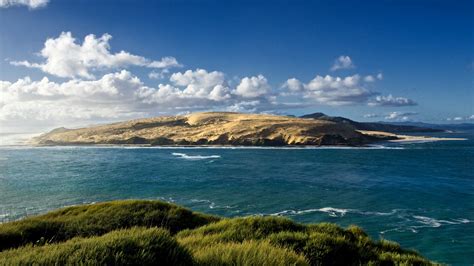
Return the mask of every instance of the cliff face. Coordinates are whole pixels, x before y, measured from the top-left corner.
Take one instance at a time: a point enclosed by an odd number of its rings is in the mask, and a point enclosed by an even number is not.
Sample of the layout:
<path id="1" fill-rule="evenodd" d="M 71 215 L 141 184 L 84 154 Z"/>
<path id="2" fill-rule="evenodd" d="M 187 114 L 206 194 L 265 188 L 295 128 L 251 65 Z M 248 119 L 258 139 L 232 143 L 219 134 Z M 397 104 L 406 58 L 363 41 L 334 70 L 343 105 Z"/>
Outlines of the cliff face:
<path id="1" fill-rule="evenodd" d="M 178 116 L 160 117 L 135 120 L 86 128 L 74 129 L 57 129 L 33 139 L 32 143 L 38 145 L 128 144 L 159 145 L 229 145 L 262 146 L 307 145 L 361 145 L 383 139 L 366 135 L 355 130 L 353 126 L 347 124 L 315 119 L 307 119 L 283 116 L 256 114 L 250 114 L 215 112 L 209 112 Z"/>

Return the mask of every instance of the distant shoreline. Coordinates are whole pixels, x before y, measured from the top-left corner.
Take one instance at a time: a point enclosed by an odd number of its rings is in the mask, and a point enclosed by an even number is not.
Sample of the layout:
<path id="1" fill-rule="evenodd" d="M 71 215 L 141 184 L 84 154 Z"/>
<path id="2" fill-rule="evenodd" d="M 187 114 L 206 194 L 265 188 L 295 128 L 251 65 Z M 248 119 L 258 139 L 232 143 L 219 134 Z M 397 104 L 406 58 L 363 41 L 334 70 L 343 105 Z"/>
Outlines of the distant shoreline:
<path id="1" fill-rule="evenodd" d="M 370 131 L 358 130 L 360 133 L 371 136 L 384 137 L 392 137 L 395 139 L 386 140 L 389 142 L 401 143 L 410 142 L 425 142 L 446 141 L 463 141 L 468 139 L 466 138 L 460 138 L 438 137 L 418 136 L 394 134 L 386 132 L 378 131 Z"/>

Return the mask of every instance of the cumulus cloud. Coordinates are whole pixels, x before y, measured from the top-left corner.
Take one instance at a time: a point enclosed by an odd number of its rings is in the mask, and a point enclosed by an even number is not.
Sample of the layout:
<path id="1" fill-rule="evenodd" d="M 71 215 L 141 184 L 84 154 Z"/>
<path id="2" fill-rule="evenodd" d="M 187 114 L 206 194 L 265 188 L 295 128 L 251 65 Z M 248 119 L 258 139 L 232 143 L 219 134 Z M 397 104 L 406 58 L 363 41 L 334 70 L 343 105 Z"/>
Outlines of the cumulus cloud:
<path id="1" fill-rule="evenodd" d="M 113 36 L 105 34 L 100 37 L 90 34 L 85 37 L 82 44 L 76 43 L 76 40 L 70 32 L 62 32 L 59 37 L 47 39 L 39 55 L 46 60 L 40 63 L 34 63 L 27 61 L 10 61 L 11 64 L 17 66 L 24 66 L 30 68 L 37 68 L 47 73 L 65 78 L 79 78 L 93 79 L 94 75 L 90 72 L 97 70 L 114 69 L 133 65 L 151 68 L 168 68 L 181 66 L 174 57 L 165 57 L 158 61 L 152 61 L 144 57 L 131 54 L 127 52 L 123 51 L 116 53 L 111 53 L 109 42 Z"/>
<path id="2" fill-rule="evenodd" d="M 87 81 L 73 80 L 59 83 L 51 81 L 45 77 L 38 81 L 34 81 L 27 77 L 14 82 L 0 81 L 0 124 L 4 127 L 17 127 L 22 124 L 35 125 L 42 128 L 58 124 L 67 125 L 88 122 L 106 121 L 144 116 L 151 110 L 143 110 L 140 103 L 134 97 L 135 91 L 145 87 L 139 79 L 126 70 L 121 72 L 106 74 L 101 79 Z"/>
<path id="3" fill-rule="evenodd" d="M 413 112 L 392 112 L 385 116 L 386 121 L 387 120 L 398 121 L 405 121 L 409 120 L 411 116 L 414 116 L 418 114 L 419 113 Z"/>
<path id="4" fill-rule="evenodd" d="M 46 6 L 48 4 L 49 0 L 0 0 L 0 8 L 7 8 L 13 6 L 26 6 L 31 9 L 34 9 Z"/>
<path id="5" fill-rule="evenodd" d="M 362 79 L 359 74 L 350 76 L 344 77 L 330 76 L 332 75 L 320 76 L 318 75 L 313 79 L 307 83 L 302 83 L 298 80 L 293 78 L 286 81 L 285 85 L 283 87 L 288 89 L 289 92 L 297 92 L 302 93 L 303 97 L 317 102 L 322 104 L 333 105 L 342 105 L 364 103 L 372 96 L 376 94 L 365 87 L 367 82 Z"/>
<path id="6" fill-rule="evenodd" d="M 372 101 L 367 104 L 370 106 L 379 106 L 392 107 L 413 106 L 414 106 L 418 104 L 414 101 L 410 99 L 403 97 L 395 97 L 390 94 L 387 96 L 376 96 Z"/>
<path id="7" fill-rule="evenodd" d="M 339 70 L 342 69 L 350 69 L 355 67 L 355 66 L 352 61 L 352 59 L 348 56 L 341 55 L 335 60 L 333 65 L 330 70 L 333 71 Z"/>
<path id="8" fill-rule="evenodd" d="M 266 94 L 270 91 L 270 86 L 268 83 L 267 79 L 262 75 L 257 75 L 259 76 L 246 77 L 242 79 L 240 83 L 236 88 L 234 92 L 234 94 L 238 95 L 244 98 L 256 98 L 262 96 Z"/>
<path id="9" fill-rule="evenodd" d="M 179 109 L 194 109 L 205 108 L 209 109 L 221 107 L 226 110 L 256 110 L 257 105 L 271 104 L 269 93 L 271 89 L 265 77 L 261 75 L 243 78 L 235 88 L 231 89 L 229 83 L 226 79 L 224 73 L 217 71 L 209 72 L 203 69 L 196 69 L 172 74 L 169 79 L 170 83 L 166 84 L 159 84 L 157 88 L 145 87 L 138 89 L 135 94 L 137 98 L 145 103 L 152 104 L 158 104 L 162 107 L 167 106 Z"/>
<path id="10" fill-rule="evenodd" d="M 224 73 L 217 71 L 209 72 L 203 69 L 196 69 L 195 71 L 189 70 L 183 73 L 179 72 L 171 75 L 170 80 L 175 85 L 184 87 L 183 93 L 191 96 L 201 98 L 205 98 L 216 101 L 221 101 L 230 98 L 230 89 L 227 85 L 225 79 Z"/>
<path id="11" fill-rule="evenodd" d="M 304 87 L 302 83 L 297 79 L 295 78 L 290 78 L 292 79 L 288 79 L 283 86 L 283 88 L 287 88 L 288 90 L 292 92 L 296 92 L 301 91 Z"/>
<path id="12" fill-rule="evenodd" d="M 464 116 L 466 117 L 461 116 L 449 118 L 445 119 L 448 121 L 469 121 L 474 120 L 474 115 L 470 115 L 472 116 Z"/>

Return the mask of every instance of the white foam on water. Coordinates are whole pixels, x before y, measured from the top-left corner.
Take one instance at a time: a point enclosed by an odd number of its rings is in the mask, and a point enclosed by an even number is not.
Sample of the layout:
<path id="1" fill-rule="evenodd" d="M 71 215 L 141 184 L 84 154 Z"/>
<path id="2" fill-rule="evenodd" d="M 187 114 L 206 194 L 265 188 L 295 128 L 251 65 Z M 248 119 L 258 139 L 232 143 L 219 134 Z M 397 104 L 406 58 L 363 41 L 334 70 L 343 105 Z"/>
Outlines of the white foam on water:
<path id="1" fill-rule="evenodd" d="M 342 217 L 349 213 L 362 215 L 375 216 L 387 216 L 395 214 L 398 210 L 393 210 L 389 212 L 379 212 L 367 211 L 363 211 L 356 209 L 346 209 L 330 207 L 325 207 L 321 208 L 314 209 L 296 210 L 285 210 L 278 212 L 269 214 L 273 216 L 296 215 L 302 215 L 317 212 L 327 213 L 330 217 Z"/>
<path id="2" fill-rule="evenodd" d="M 412 226 L 412 228 L 417 228 L 430 227 L 435 228 L 440 227 L 444 225 L 453 225 L 470 223 L 471 221 L 467 219 L 463 218 L 452 219 L 448 220 L 444 219 L 437 219 L 429 217 L 423 216 L 413 215 L 415 216 L 411 216 L 415 219 L 416 222 L 423 224 L 419 226 Z"/>
<path id="3" fill-rule="evenodd" d="M 408 210 L 394 209 L 389 212 L 366 211 L 355 209 L 349 209 L 329 207 L 322 207 L 324 208 L 319 208 L 300 210 L 289 209 L 269 214 L 271 216 L 290 216 L 303 215 L 317 212 L 324 213 L 331 217 L 340 218 L 350 214 L 356 215 L 373 216 L 390 216 L 395 215 L 396 219 L 400 219 L 402 221 L 396 222 L 396 227 L 378 232 L 382 234 L 394 231 L 399 232 L 407 232 L 418 233 L 419 230 L 423 228 L 438 228 L 444 226 L 466 224 L 474 221 L 464 218 L 437 219 L 430 217 L 410 214 Z"/>
<path id="4" fill-rule="evenodd" d="M 192 160 L 197 160 L 210 159 L 214 159 L 221 158 L 221 156 L 219 155 L 207 155 L 209 156 L 201 155 L 188 155 L 184 153 L 175 153 L 175 152 L 171 154 L 174 156 L 176 156 L 183 159 Z"/>
<path id="5" fill-rule="evenodd" d="M 227 205 L 224 206 L 218 205 L 214 202 L 209 200 L 201 199 L 191 199 L 191 202 L 196 203 L 203 203 L 207 204 L 209 209 L 230 209 L 234 208 L 234 207 Z"/>

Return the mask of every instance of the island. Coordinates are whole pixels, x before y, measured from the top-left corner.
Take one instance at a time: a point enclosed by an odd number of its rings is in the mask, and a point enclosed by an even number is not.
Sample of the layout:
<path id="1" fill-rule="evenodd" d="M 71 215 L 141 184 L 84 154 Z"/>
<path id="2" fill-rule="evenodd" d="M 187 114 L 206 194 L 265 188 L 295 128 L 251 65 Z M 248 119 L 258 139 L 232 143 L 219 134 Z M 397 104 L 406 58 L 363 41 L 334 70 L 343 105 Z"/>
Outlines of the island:
<path id="1" fill-rule="evenodd" d="M 411 136 L 394 134 L 405 130 L 411 133 L 417 130 L 424 132 L 436 132 L 440 130 L 407 126 L 392 126 L 384 124 L 355 122 L 349 119 L 333 118 L 326 116 L 306 116 L 300 117 L 265 114 L 254 114 L 227 112 L 204 112 L 184 115 L 155 117 L 74 129 L 58 128 L 32 139 L 29 144 L 38 145 L 138 145 L 163 146 L 200 146 L 204 145 L 261 146 L 361 146 L 382 141 L 395 141 L 412 140 Z M 431 140 L 443 140 L 441 139 L 431 138 Z"/>

